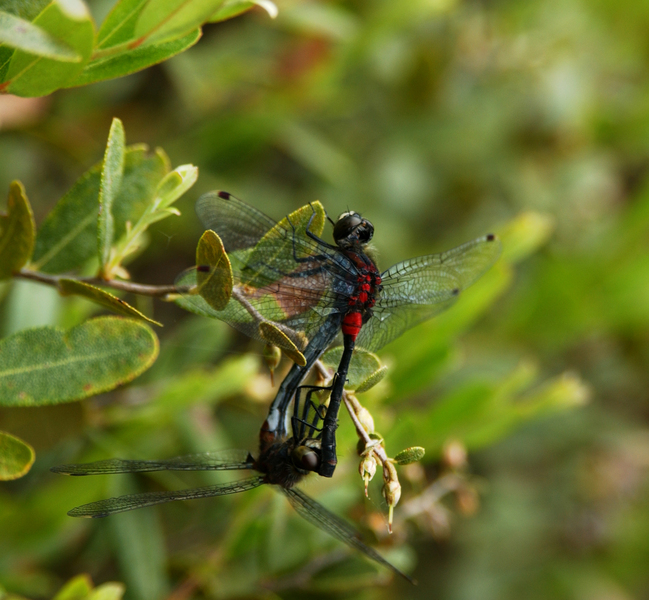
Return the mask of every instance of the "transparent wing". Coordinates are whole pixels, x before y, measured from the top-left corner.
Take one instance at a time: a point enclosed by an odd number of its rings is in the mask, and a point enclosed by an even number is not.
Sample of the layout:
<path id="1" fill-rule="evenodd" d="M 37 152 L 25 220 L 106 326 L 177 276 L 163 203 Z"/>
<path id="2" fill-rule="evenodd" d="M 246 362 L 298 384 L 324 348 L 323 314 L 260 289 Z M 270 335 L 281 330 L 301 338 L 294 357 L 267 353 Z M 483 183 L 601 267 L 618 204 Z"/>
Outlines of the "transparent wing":
<path id="1" fill-rule="evenodd" d="M 285 327 L 284 331 L 300 349 L 304 346 L 300 333 L 310 337 L 317 332 L 330 314 L 345 311 L 357 274 L 357 269 L 343 253 L 328 247 L 307 236 L 307 228 L 318 233 L 324 228 L 325 214 L 319 203 L 303 207 L 277 223 L 259 211 L 228 194 L 213 192 L 201 197 L 197 203 L 197 211 L 205 226 L 211 228 L 221 236 L 231 264 L 234 284 L 233 295 L 224 310 L 217 311 L 199 295 L 187 295 L 177 301 L 182 307 L 195 313 L 223 320 L 253 338 L 263 339 L 259 334 L 259 324 L 264 321 L 271 321 Z M 181 275 L 175 283 L 179 286 L 193 287 L 196 283 L 196 269 L 191 269 Z"/>
<path id="2" fill-rule="evenodd" d="M 220 191 L 213 191 L 203 195 L 196 201 L 196 212 L 205 228 L 215 231 L 221 238 L 227 251 L 231 252 L 237 250 L 254 247 L 264 235 L 276 225 L 275 221 L 260 211 L 226 192 Z"/>
<path id="3" fill-rule="evenodd" d="M 163 503 L 180 500 L 187 500 L 234 494 L 258 487 L 264 483 L 263 477 L 255 477 L 234 482 L 221 484 L 186 490 L 152 492 L 126 495 L 86 504 L 75 508 L 69 511 L 68 515 L 74 517 L 99 518 L 118 513 Z"/>
<path id="4" fill-rule="evenodd" d="M 132 473 L 169 470 L 174 471 L 240 470 L 253 468 L 254 460 L 248 451 L 236 449 L 181 456 L 166 460 L 135 460 L 111 459 L 82 464 L 63 465 L 51 468 L 52 472 L 77 476 L 105 474 Z"/>
<path id="5" fill-rule="evenodd" d="M 497 237 L 490 234 L 467 243 L 446 252 L 414 258 L 397 264 L 381 274 L 383 287 L 373 312 L 374 316 L 364 325 L 357 340 L 358 345 L 374 352 L 400 335 L 406 330 L 444 311 L 456 301 L 462 292 L 479 278 L 496 262 L 501 252 L 501 243 Z"/>
<path id="6" fill-rule="evenodd" d="M 384 558 L 380 554 L 360 540 L 359 535 L 354 528 L 345 521 L 329 511 L 320 504 L 296 488 L 285 489 L 281 488 L 293 507 L 300 516 L 322 530 L 366 555 L 373 560 L 389 568 L 412 583 L 415 583 L 410 577 L 402 572 Z"/>

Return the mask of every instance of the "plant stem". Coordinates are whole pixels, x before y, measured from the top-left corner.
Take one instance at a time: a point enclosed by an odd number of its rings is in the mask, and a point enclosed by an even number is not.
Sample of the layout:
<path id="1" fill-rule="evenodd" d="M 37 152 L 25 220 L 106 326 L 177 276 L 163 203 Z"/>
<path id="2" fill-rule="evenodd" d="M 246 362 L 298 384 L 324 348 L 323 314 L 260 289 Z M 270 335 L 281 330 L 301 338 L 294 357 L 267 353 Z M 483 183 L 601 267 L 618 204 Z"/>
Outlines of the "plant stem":
<path id="1" fill-rule="evenodd" d="M 35 281 L 56 287 L 58 287 L 60 279 L 73 279 L 85 283 L 98 286 L 106 287 L 131 293 L 166 299 L 167 296 L 188 292 L 190 288 L 189 286 L 182 286 L 168 285 L 160 286 L 141 284 L 120 280 L 106 280 L 95 277 L 75 277 L 70 275 L 62 276 L 51 275 L 27 269 L 22 269 L 14 274 L 15 277 Z"/>

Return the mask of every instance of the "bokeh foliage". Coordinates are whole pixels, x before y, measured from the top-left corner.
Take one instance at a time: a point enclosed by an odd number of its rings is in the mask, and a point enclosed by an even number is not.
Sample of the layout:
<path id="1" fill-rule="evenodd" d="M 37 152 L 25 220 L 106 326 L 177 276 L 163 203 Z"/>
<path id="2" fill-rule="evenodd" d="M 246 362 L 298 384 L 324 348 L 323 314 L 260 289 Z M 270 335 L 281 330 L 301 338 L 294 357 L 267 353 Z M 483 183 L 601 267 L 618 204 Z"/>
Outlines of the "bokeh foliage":
<path id="1" fill-rule="evenodd" d="M 30 473 L 0 489 L 0 585 L 31 598 L 52 597 L 73 576 L 88 571 L 97 583 L 124 581 L 129 599 L 163 598 L 182 584 L 192 598 L 252 595 L 301 596 L 297 574 L 323 554 L 333 562 L 305 581 L 311 592 L 334 597 L 352 589 L 366 597 L 521 598 L 645 597 L 649 591 L 649 435 L 647 424 L 649 313 L 649 195 L 646 184 L 649 157 L 646 34 L 649 11 L 642 2 L 428 2 L 369 2 L 285 2 L 276 21 L 255 10 L 235 20 L 205 27 L 199 43 L 171 60 L 130 76 L 29 101 L 0 96 L 4 134 L 0 139 L 0 190 L 19 178 L 27 189 L 38 227 L 82 173 L 101 159 L 113 115 L 123 120 L 128 139 L 164 148 L 174 164 L 196 163 L 201 173 L 193 189 L 176 202 L 183 216 L 154 224 L 147 232 L 148 248 L 128 265 L 135 282 L 167 284 L 192 262 L 200 230 L 191 205 L 200 192 L 225 188 L 277 218 L 317 198 L 333 216 L 351 206 L 374 221 L 380 266 L 452 246 L 493 229 L 503 236 L 505 258 L 449 312 L 401 337 L 380 354 L 389 369 L 386 380 L 361 397 L 393 452 L 412 445 L 426 446 L 425 477 L 435 479 L 442 445 L 452 436 L 468 444 L 483 506 L 471 519 L 454 518 L 447 542 L 432 541 L 426 515 L 395 524 L 395 538 L 408 533 L 408 545 L 386 539 L 377 485 L 363 508 L 354 454 L 355 435 L 341 413 L 340 466 L 333 482 L 311 479 L 307 491 L 332 509 L 374 529 L 381 552 L 396 562 L 415 565 L 419 588 L 377 587 L 375 568 L 354 555 L 335 562 L 340 546 L 296 518 L 283 499 L 262 488 L 241 496 L 141 511 L 97 522 L 73 521 L 64 512 L 85 502 L 135 490 L 210 484 L 214 474 L 185 477 L 163 472 L 143 478 L 61 478 L 47 472 L 51 465 L 112 456 L 158 458 L 225 447 L 253 447 L 272 392 L 255 343 L 239 338 L 218 322 L 192 317 L 172 305 L 131 300 L 138 309 L 163 323 L 159 359 L 130 386 L 78 403 L 42 408 L 2 408 L 0 427 L 32 445 L 38 457 Z M 72 329 L 98 310 L 84 299 L 61 298 L 43 285 L 20 281 L 4 286 L 2 336 L 36 326 Z M 415 470 L 405 479 L 401 513 L 425 485 Z M 114 2 L 98 1 L 89 5 L 100 24 Z"/>

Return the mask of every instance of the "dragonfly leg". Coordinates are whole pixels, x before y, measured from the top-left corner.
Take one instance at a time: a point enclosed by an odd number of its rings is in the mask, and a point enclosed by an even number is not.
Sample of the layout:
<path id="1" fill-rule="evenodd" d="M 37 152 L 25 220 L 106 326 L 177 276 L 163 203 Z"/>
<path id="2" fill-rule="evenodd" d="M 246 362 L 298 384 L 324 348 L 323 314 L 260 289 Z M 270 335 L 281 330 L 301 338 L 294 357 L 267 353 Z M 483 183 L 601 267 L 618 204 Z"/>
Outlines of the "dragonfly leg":
<path id="1" fill-rule="evenodd" d="M 291 420 L 295 439 L 297 443 L 304 439 L 313 437 L 312 431 L 322 433 L 322 428 L 317 427 L 318 422 L 324 419 L 326 412 L 326 406 L 321 403 L 317 403 L 312 400 L 312 395 L 316 392 L 333 389 L 330 387 L 305 385 L 297 388 L 294 406 L 294 414 Z M 301 412 L 300 410 L 301 394 L 303 389 L 308 389 Z M 309 414 L 313 410 L 313 418 L 309 420 Z M 319 435 L 314 439 L 319 439 Z M 307 436 L 307 427 L 309 431 Z"/>

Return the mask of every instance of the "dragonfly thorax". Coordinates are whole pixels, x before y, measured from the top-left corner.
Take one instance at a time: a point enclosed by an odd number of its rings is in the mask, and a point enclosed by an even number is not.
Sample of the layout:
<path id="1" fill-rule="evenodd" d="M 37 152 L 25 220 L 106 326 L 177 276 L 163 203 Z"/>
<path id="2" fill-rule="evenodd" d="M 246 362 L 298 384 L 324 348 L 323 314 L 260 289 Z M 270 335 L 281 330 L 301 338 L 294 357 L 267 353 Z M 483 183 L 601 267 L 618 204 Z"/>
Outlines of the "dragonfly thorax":
<path id="1" fill-rule="evenodd" d="M 342 248 L 351 248 L 360 245 L 365 245 L 373 238 L 374 228 L 370 221 L 361 217 L 357 212 L 347 212 L 340 215 L 334 227 L 333 236 L 336 244 Z"/>

